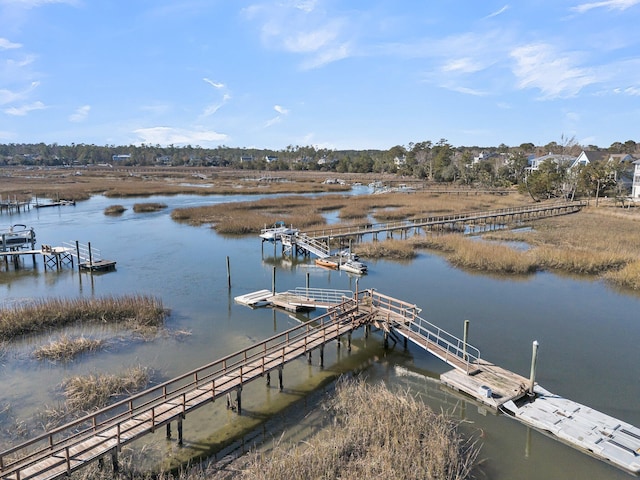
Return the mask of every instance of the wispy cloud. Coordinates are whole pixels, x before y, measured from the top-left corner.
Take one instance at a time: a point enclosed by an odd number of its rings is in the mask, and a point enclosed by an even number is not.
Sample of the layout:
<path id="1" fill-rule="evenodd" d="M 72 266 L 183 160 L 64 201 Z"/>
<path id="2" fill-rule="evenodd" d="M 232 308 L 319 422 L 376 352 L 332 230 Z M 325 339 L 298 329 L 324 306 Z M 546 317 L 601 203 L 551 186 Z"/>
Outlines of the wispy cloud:
<path id="1" fill-rule="evenodd" d="M 21 91 L 12 91 L 8 89 L 0 89 L 0 105 L 5 105 L 25 100 L 33 90 L 34 90 L 39 86 L 39 82 L 32 82 L 29 87 Z"/>
<path id="2" fill-rule="evenodd" d="M 353 54 L 348 37 L 354 33 L 354 22 L 343 16 L 337 15 L 329 17 L 325 11 L 317 8 L 317 1 L 293 1 L 270 4 L 255 5 L 243 10 L 246 18 L 262 25 L 260 29 L 263 44 L 269 48 L 281 50 L 303 56 L 301 67 L 305 69 L 314 69 L 347 57 Z"/>
<path id="3" fill-rule="evenodd" d="M 571 8 L 571 10 L 579 13 L 583 13 L 593 9 L 602 8 L 609 10 L 616 10 L 623 11 L 628 9 L 636 5 L 640 4 L 640 0 L 604 0 L 604 1 L 584 3 Z"/>
<path id="4" fill-rule="evenodd" d="M 206 117 L 210 116 L 214 114 L 232 98 L 229 94 L 225 94 L 223 97 L 221 102 L 207 106 L 204 110 L 202 116 Z"/>
<path id="5" fill-rule="evenodd" d="M 9 115 L 16 116 L 24 116 L 33 111 L 42 110 L 47 108 L 42 101 L 37 101 L 30 104 L 23 105 L 18 107 L 11 107 L 4 109 L 4 112 Z"/>
<path id="6" fill-rule="evenodd" d="M 273 118 L 272 118 L 265 123 L 265 128 L 267 128 L 271 126 L 280 122 L 281 122 L 282 118 L 283 117 L 289 114 L 289 110 L 279 105 L 276 105 L 272 108 L 279 114 Z"/>
<path id="7" fill-rule="evenodd" d="M 4 50 L 15 49 L 21 48 L 23 46 L 21 44 L 12 42 L 5 38 L 0 37 L 0 50 Z"/>
<path id="8" fill-rule="evenodd" d="M 88 117 L 91 107 L 90 105 L 85 105 L 77 108 L 75 112 L 69 116 L 69 121 L 76 123 L 84 122 Z"/>
<path id="9" fill-rule="evenodd" d="M 210 130 L 198 129 L 193 130 L 169 127 L 150 127 L 134 130 L 134 132 L 140 139 L 140 143 L 167 145 L 188 145 L 186 144 L 205 146 L 211 146 L 227 139 L 227 135 Z"/>
<path id="10" fill-rule="evenodd" d="M 509 5 L 505 5 L 500 9 L 486 16 L 485 18 L 490 18 L 498 16 L 507 11 L 510 7 Z"/>
<path id="11" fill-rule="evenodd" d="M 202 79 L 204 81 L 215 88 L 218 89 L 224 88 L 225 86 L 223 83 L 215 82 L 206 77 Z"/>
<path id="12" fill-rule="evenodd" d="M 542 99 L 565 98 L 575 96 L 585 87 L 598 82 L 591 70 L 577 66 L 578 61 L 569 54 L 561 54 L 555 51 L 551 45 L 542 43 L 525 45 L 511 50 L 511 57 L 516 61 L 512 71 L 518 80 L 518 87 L 522 89 L 532 88 L 540 90 Z"/>

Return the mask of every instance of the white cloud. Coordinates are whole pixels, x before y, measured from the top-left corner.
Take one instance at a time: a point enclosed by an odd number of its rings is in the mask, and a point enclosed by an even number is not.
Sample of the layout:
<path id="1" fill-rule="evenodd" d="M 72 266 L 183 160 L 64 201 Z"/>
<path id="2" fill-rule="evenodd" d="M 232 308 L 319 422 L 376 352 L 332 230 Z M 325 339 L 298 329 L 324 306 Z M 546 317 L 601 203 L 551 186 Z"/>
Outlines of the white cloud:
<path id="1" fill-rule="evenodd" d="M 32 111 L 41 110 L 47 108 L 41 101 L 37 101 L 30 104 L 28 104 L 18 107 L 10 107 L 5 109 L 4 112 L 9 115 L 18 116 L 24 116 Z"/>
<path id="2" fill-rule="evenodd" d="M 227 135 L 208 130 L 199 129 L 195 130 L 182 129 L 169 127 L 151 127 L 134 130 L 134 132 L 140 139 L 140 143 L 166 145 L 185 145 L 189 144 L 193 145 L 208 146 L 215 144 L 227 139 Z"/>
<path id="3" fill-rule="evenodd" d="M 579 13 L 583 13 L 593 9 L 600 8 L 605 8 L 609 10 L 616 10 L 623 11 L 636 5 L 640 4 L 640 0 L 604 0 L 606 1 L 593 2 L 581 4 L 577 6 L 571 8 L 571 10 Z"/>
<path id="4" fill-rule="evenodd" d="M 4 50 L 21 48 L 22 46 L 21 44 L 12 42 L 5 38 L 0 37 L 0 50 Z"/>
<path id="5" fill-rule="evenodd" d="M 290 112 L 288 110 L 283 107 L 279 105 L 275 105 L 274 108 L 274 110 L 280 114 L 285 115 L 286 115 Z"/>
<path id="6" fill-rule="evenodd" d="M 212 86 L 217 89 L 220 89 L 225 87 L 226 86 L 222 83 L 215 82 L 205 77 L 203 80 L 204 81 Z"/>
<path id="7" fill-rule="evenodd" d="M 505 5 L 500 9 L 486 16 L 485 18 L 491 18 L 500 15 L 509 9 L 510 7 L 509 5 Z"/>
<path id="8" fill-rule="evenodd" d="M 85 105 L 77 108 L 75 112 L 69 116 L 69 121 L 76 123 L 82 122 L 86 120 L 88 116 L 91 109 L 91 105 Z"/>
<path id="9" fill-rule="evenodd" d="M 270 48 L 304 56 L 302 63 L 302 68 L 307 69 L 317 68 L 352 55 L 353 52 L 346 37 L 355 35 L 357 30 L 356 25 L 352 19 L 336 16 L 332 18 L 328 17 L 325 11 L 316 8 L 317 2 L 312 0 L 306 1 L 295 1 L 282 2 L 271 5 L 255 5 L 242 11 L 246 18 L 261 24 L 260 30 L 263 43 Z"/>
<path id="10" fill-rule="evenodd" d="M 518 87 L 522 89 L 532 88 L 540 90 L 543 99 L 564 98 L 575 96 L 586 86 L 596 83 L 595 77 L 590 70 L 576 66 L 578 60 L 567 54 L 561 54 L 555 51 L 550 44 L 538 43 L 540 44 L 531 44 L 515 48 L 511 52 L 511 57 L 516 61 L 512 71 L 518 80 Z"/>
<path id="11" fill-rule="evenodd" d="M 26 99 L 33 90 L 39 86 L 39 82 L 33 81 L 29 87 L 21 91 L 17 92 L 6 89 L 0 89 L 0 105 L 4 105 L 17 102 Z"/>
<path id="12" fill-rule="evenodd" d="M 207 117 L 212 115 L 214 114 L 232 98 L 229 94 L 225 94 L 222 99 L 223 100 L 219 103 L 210 105 L 205 108 L 202 114 L 203 117 Z"/>
<path id="13" fill-rule="evenodd" d="M 473 73 L 481 70 L 485 68 L 485 66 L 479 62 L 467 57 L 448 61 L 441 69 L 445 72 Z"/>

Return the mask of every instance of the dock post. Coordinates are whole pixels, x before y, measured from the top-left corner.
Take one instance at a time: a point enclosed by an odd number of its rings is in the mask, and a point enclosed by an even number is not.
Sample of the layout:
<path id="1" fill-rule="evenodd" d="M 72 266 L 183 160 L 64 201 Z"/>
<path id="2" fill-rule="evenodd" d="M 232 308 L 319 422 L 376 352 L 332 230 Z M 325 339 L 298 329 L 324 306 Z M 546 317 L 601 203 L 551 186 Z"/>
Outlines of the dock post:
<path id="1" fill-rule="evenodd" d="M 279 390 L 282 391 L 283 389 L 283 367 L 281 366 L 279 367 L 278 368 L 279 386 Z"/>
<path id="2" fill-rule="evenodd" d="M 230 290 L 231 286 L 231 281 L 230 264 L 230 260 L 229 256 L 226 256 L 226 261 L 227 275 L 228 287 Z"/>
<path id="3" fill-rule="evenodd" d="M 271 379 L 270 372 L 267 372 L 266 377 L 266 386 L 269 387 L 271 382 Z"/>
<path id="4" fill-rule="evenodd" d="M 532 353 L 531 371 L 530 376 L 529 395 L 533 395 L 534 390 L 535 378 L 537 358 L 538 343 L 537 340 L 533 342 Z"/>
<path id="5" fill-rule="evenodd" d="M 92 255 L 91 246 L 90 242 L 87 242 L 89 258 L 89 268 L 91 272 L 93 271 L 92 260 Z"/>
<path id="6" fill-rule="evenodd" d="M 111 454 L 112 467 L 114 475 L 115 475 L 119 472 L 118 453 L 117 448 L 113 448 L 115 449 L 112 449 Z"/>
<path id="7" fill-rule="evenodd" d="M 182 446 L 183 444 L 183 421 L 181 417 L 177 422 L 178 438 L 178 445 Z"/>
<path id="8" fill-rule="evenodd" d="M 77 240 L 75 241 L 76 249 L 76 256 L 78 260 L 78 268 L 80 271 L 81 267 L 81 259 L 80 254 L 79 241 Z"/>
<path id="9" fill-rule="evenodd" d="M 320 367 L 323 368 L 324 366 L 324 345 L 323 343 L 320 347 Z"/>
<path id="10" fill-rule="evenodd" d="M 306 272 L 306 286 L 307 294 L 308 296 L 308 291 L 310 287 L 310 273 L 308 272 Z"/>
<path id="11" fill-rule="evenodd" d="M 272 268 L 272 294 L 275 295 L 276 291 L 276 268 L 274 265 Z"/>
<path id="12" fill-rule="evenodd" d="M 237 414 L 240 415 L 241 413 L 241 400 L 242 386 L 239 386 L 236 391 L 236 396 Z"/>
<path id="13" fill-rule="evenodd" d="M 463 359 L 466 360 L 468 359 L 467 354 L 468 335 L 469 329 L 469 320 L 465 320 L 464 322 L 463 337 Z"/>

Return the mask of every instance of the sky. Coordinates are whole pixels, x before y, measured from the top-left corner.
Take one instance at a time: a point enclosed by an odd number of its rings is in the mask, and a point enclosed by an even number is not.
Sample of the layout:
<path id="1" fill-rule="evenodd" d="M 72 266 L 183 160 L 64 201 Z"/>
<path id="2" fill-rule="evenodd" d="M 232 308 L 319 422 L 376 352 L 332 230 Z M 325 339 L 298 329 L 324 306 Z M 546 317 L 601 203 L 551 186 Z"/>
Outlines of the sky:
<path id="1" fill-rule="evenodd" d="M 334 149 L 389 149 L 394 146 L 443 139 L 454 146 L 543 145 L 571 138 L 582 145 L 610 146 L 613 142 L 640 141 L 640 7 L 640 0 L 520 0 L 516 2 L 463 0 L 0 0 L 0 143 L 192 146 L 211 148 L 223 146 L 280 150 L 298 146 Z"/>

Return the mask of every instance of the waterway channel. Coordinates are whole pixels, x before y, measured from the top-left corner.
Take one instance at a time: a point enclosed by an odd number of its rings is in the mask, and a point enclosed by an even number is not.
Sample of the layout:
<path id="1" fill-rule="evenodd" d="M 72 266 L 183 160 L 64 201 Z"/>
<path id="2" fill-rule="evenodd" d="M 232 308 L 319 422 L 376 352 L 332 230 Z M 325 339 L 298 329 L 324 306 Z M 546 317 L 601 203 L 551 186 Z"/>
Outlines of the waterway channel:
<path id="1" fill-rule="evenodd" d="M 253 310 L 233 303 L 233 296 L 271 287 L 274 264 L 278 291 L 305 285 L 307 274 L 312 287 L 354 290 L 357 281 L 346 273 L 315 268 L 310 261 L 281 259 L 281 253 L 255 236 L 239 238 L 222 237 L 209 227 L 193 227 L 172 222 L 170 212 L 174 208 L 248 199 L 241 196 L 160 196 L 148 198 L 109 199 L 98 196 L 73 206 L 39 209 L 0 218 L 2 224 L 22 223 L 36 229 L 38 244 L 60 245 L 70 241 L 91 242 L 103 258 L 117 261 L 116 271 L 90 275 L 67 267 L 58 271 L 44 268 L 40 259 L 35 269 L 29 256 L 20 270 L 0 271 L 0 300 L 5 306 L 35 298 L 151 294 L 160 298 L 171 313 L 166 322 L 167 332 L 153 339 L 133 338 L 121 332 L 93 328 L 73 333 L 108 338 L 108 348 L 68 363 L 39 362 L 30 356 L 34 348 L 60 335 L 59 331 L 26 338 L 7 346 L 0 358 L 0 410 L 2 423 L 25 421 L 60 400 L 59 385 L 67 376 L 118 370 L 138 364 L 152 368 L 157 383 L 233 352 L 296 324 L 297 318 L 268 309 Z M 640 427 L 640 357 L 638 353 L 640 297 L 617 291 L 598 280 L 562 276 L 546 272 L 523 277 L 501 277 L 471 273 L 452 268 L 440 257 L 424 251 L 412 262 L 369 261 L 369 274 L 359 280 L 359 288 L 370 288 L 421 306 L 424 318 L 461 337 L 464 320 L 470 320 L 470 343 L 480 349 L 483 358 L 528 377 L 533 340 L 540 342 L 537 381 L 548 390 Z M 269 416 L 327 376 L 357 368 L 371 382 L 385 381 L 392 387 L 408 388 L 438 410 L 445 409 L 468 422 L 467 427 L 481 438 L 484 475 L 494 480 L 517 479 L 630 478 L 626 473 L 527 428 L 504 415 L 496 415 L 439 386 L 435 379 L 448 368 L 443 363 L 412 345 L 405 351 L 400 343 L 385 352 L 380 335 L 364 339 L 361 334 L 355 338 L 352 352 L 328 347 L 324 371 L 303 359 L 284 368 L 284 393 L 257 382 L 243 392 L 243 407 L 249 417 Z M 220 405 L 184 421 L 185 448 L 200 448 L 233 430 L 239 419 Z M 169 208 L 153 213 L 133 213 L 133 203 L 162 202 Z M 128 208 L 120 217 L 106 216 L 103 209 L 117 203 Z M 162 431 L 156 439 L 165 453 L 178 455 L 175 443 L 164 445 Z M 227 286 L 226 257 L 230 259 L 232 287 Z"/>

